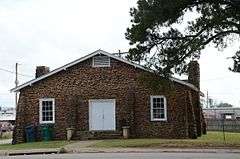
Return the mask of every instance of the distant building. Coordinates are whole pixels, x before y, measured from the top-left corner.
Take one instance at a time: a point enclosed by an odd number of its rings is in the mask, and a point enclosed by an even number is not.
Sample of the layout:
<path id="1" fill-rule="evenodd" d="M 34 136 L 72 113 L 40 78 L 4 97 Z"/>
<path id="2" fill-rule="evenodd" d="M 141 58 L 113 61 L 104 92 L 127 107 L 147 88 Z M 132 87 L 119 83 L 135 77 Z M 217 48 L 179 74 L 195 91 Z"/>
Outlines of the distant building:
<path id="1" fill-rule="evenodd" d="M 204 108 L 203 111 L 205 119 L 224 119 L 222 118 L 227 119 L 239 119 L 240 121 L 240 108 L 232 107 L 224 107 L 222 108 Z"/>
<path id="2" fill-rule="evenodd" d="M 0 114 L 0 131 L 12 131 L 13 129 L 14 123 L 15 125 L 16 112 L 15 108 L 5 108 L 1 107 Z"/>

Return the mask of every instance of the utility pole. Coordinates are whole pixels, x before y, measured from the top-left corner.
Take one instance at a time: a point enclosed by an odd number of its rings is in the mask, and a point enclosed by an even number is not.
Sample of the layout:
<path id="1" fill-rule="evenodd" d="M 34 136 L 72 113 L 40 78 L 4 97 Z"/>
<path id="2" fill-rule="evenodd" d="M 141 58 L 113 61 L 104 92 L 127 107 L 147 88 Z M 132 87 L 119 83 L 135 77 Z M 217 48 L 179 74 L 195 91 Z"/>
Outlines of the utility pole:
<path id="1" fill-rule="evenodd" d="M 121 50 L 118 50 L 118 56 L 121 57 Z"/>
<path id="2" fill-rule="evenodd" d="M 15 79 L 15 87 L 17 87 L 19 83 L 18 78 L 18 63 L 16 63 L 15 68 L 15 74 L 16 72 Z M 15 108 L 17 108 L 18 97 L 18 93 L 16 91 L 15 93 Z"/>

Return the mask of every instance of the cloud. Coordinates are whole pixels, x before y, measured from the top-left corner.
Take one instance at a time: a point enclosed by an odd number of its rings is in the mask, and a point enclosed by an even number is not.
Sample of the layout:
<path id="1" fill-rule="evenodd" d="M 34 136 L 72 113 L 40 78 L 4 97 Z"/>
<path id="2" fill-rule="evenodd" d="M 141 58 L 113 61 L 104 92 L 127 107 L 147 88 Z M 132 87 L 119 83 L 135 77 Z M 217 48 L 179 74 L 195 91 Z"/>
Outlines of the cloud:
<path id="1" fill-rule="evenodd" d="M 16 62 L 20 63 L 19 68 L 20 73 L 34 76 L 36 65 L 46 65 L 53 69 L 76 59 L 94 51 L 100 48 L 110 52 L 116 52 L 119 50 L 126 51 L 129 47 L 128 42 L 124 36 L 126 29 L 130 24 L 129 8 L 136 5 L 136 0 L 101 0 L 103 1 L 95 0 L 27 0 L 0 0 L 0 68 L 4 68 L 13 71 L 15 67 Z M 200 61 L 201 67 L 201 86 L 203 91 L 209 90 L 209 94 L 214 98 L 238 105 L 239 103 L 239 74 L 230 73 L 227 69 L 229 63 L 226 57 L 236 50 L 240 45 L 236 43 L 221 54 L 215 49 L 211 47 L 204 50 Z M 14 94 L 10 94 L 9 91 L 14 85 L 15 76 L 13 74 L 0 71 L 0 105 L 10 106 L 14 106 Z M 22 83 L 30 79 L 29 77 L 19 76 L 19 81 Z M 217 79 L 219 77 L 225 77 Z"/>
<path id="2" fill-rule="evenodd" d="M 46 65 L 53 69 L 94 51 L 100 48 L 110 52 L 115 52 L 119 49 L 126 51 L 128 48 L 128 43 L 125 39 L 124 34 L 130 22 L 129 12 L 129 8 L 136 3 L 133 1 L 120 1 L 106 0 L 102 1 L 92 0 L 84 1 L 86 0 L 43 0 L 39 1 L 31 0 L 14 1 L 2 0 L 0 4 L 0 68 L 2 68 L 14 71 L 15 65 L 16 62 L 20 63 L 19 68 L 20 73 L 26 74 L 34 76 L 36 65 Z M 1 71 L 0 82 L 0 105 L 10 106 L 14 106 L 14 95 L 9 93 L 9 89 L 14 87 L 14 74 L 8 73 Z M 19 76 L 19 81 L 22 83 L 30 79 L 27 77 Z"/>

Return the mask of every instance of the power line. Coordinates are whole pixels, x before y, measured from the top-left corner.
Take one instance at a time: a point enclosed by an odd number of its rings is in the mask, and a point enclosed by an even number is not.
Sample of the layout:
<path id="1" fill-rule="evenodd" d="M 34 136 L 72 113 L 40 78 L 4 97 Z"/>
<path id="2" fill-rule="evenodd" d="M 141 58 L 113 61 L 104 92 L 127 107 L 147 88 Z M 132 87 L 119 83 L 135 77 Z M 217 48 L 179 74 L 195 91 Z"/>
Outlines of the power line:
<path id="1" fill-rule="evenodd" d="M 130 52 L 115 52 L 111 53 L 115 55 L 116 53 L 117 55 L 122 54 L 128 54 Z"/>
<path id="2" fill-rule="evenodd" d="M 2 68 L 0 68 L 1 71 L 4 71 L 9 73 L 16 74 L 16 72 L 12 71 Z M 31 78 L 34 76 L 23 74 L 19 74 L 19 73 L 17 74 L 23 76 Z"/>
<path id="3" fill-rule="evenodd" d="M 220 80 L 228 78 L 235 78 L 240 76 L 232 76 L 228 75 L 230 76 L 224 76 L 213 78 L 207 79 L 203 79 L 200 81 L 209 81 L 216 80 Z"/>

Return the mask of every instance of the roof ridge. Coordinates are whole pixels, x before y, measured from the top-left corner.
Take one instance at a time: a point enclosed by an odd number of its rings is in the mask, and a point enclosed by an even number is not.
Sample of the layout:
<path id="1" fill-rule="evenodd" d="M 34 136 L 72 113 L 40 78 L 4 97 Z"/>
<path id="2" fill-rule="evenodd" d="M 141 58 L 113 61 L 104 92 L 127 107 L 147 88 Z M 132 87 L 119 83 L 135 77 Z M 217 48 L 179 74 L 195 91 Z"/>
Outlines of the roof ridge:
<path id="1" fill-rule="evenodd" d="M 11 89 L 10 91 L 13 92 L 19 91 L 21 89 L 25 87 L 30 85 L 30 86 L 34 83 L 39 81 L 63 70 L 65 70 L 70 67 L 76 64 L 94 56 L 98 54 L 103 54 L 110 57 L 133 66 L 146 71 L 154 73 L 155 71 L 146 67 L 143 66 L 139 64 L 134 63 L 131 61 L 129 61 L 120 57 L 116 56 L 105 51 L 100 49 L 97 50 L 89 54 L 77 59 L 62 66 L 53 70 L 48 73 L 37 78 L 31 80 L 20 85 L 16 87 Z M 187 82 L 181 80 L 174 77 L 170 77 L 169 79 L 176 82 L 187 86 L 196 91 L 199 91 L 199 89 L 193 85 Z"/>

